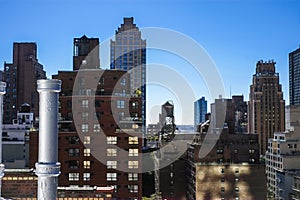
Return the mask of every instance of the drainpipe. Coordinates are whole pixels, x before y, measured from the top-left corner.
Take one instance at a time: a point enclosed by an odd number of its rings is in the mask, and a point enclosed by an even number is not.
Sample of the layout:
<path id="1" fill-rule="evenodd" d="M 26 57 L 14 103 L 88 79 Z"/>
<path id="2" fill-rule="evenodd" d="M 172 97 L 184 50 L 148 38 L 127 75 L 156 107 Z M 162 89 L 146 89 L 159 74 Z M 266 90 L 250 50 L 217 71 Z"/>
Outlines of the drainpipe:
<path id="1" fill-rule="evenodd" d="M 0 82 L 0 197 L 1 199 L 2 183 L 2 178 L 4 175 L 4 171 L 5 167 L 3 163 L 2 165 L 2 129 L 3 113 L 3 96 L 6 92 L 6 83 L 4 82 Z"/>
<path id="2" fill-rule="evenodd" d="M 57 196 L 58 177 L 60 174 L 60 164 L 58 161 L 58 103 L 59 93 L 61 90 L 61 80 L 49 80 L 46 79 L 42 80 L 37 80 L 37 90 L 39 93 L 39 144 L 38 163 L 36 163 L 36 170 L 35 172 L 38 177 L 38 200 L 55 200 Z"/>

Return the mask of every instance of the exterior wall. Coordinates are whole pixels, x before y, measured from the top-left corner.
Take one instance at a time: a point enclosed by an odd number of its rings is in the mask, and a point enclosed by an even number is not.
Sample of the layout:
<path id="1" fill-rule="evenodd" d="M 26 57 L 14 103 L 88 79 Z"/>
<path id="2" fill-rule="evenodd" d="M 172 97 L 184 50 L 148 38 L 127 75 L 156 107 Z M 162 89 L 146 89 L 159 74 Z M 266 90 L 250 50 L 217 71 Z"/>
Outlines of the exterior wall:
<path id="1" fill-rule="evenodd" d="M 284 133 L 275 133 L 273 139 L 269 139 L 268 144 L 268 150 L 266 154 L 266 163 L 267 185 L 268 189 L 270 198 L 275 198 L 279 195 L 277 183 L 278 178 L 277 175 L 281 173 L 285 173 L 285 171 L 289 170 L 293 170 L 300 169 L 300 153 L 299 155 L 300 147 L 300 139 L 298 133 L 294 132 L 288 132 Z"/>
<path id="2" fill-rule="evenodd" d="M 142 175 L 139 174 L 142 170 L 142 159 L 140 154 L 133 156 L 129 156 L 129 149 L 138 149 L 138 153 L 141 153 L 142 146 L 141 117 L 142 110 L 141 109 L 142 102 L 140 97 L 133 97 L 129 94 L 130 88 L 130 78 L 126 72 L 117 70 L 85 70 L 87 71 L 60 72 L 52 78 L 54 78 L 62 80 L 62 89 L 59 100 L 60 101 L 59 142 L 59 162 L 61 162 L 61 174 L 59 177 L 59 186 L 67 187 L 72 185 L 97 187 L 116 186 L 113 197 L 119 199 L 141 199 L 142 195 Z M 30 167 L 33 167 L 35 162 L 37 162 L 38 142 L 38 132 L 30 132 Z M 128 164 L 129 160 L 138 161 L 138 168 L 134 169 L 129 169 Z M 138 144 L 129 144 L 129 136 L 139 136 Z M 107 137 L 117 137 L 116 144 L 107 144 Z M 117 165 L 116 169 L 107 166 L 107 161 L 117 161 Z M 118 149 L 115 156 L 109 156 L 106 149 Z M 108 173 L 117 173 L 117 180 L 108 180 Z M 136 180 L 129 180 L 128 173 L 139 173 Z M 138 187 L 136 191 L 132 191 L 128 188 L 134 185 Z M 75 172 L 78 178 L 73 179 L 69 177 Z M 77 78 L 78 88 L 74 87 L 74 82 Z M 118 101 L 124 101 L 124 104 L 118 106 Z M 88 91 L 95 86 L 93 83 L 97 86 L 94 90 Z M 91 154 L 86 154 L 87 148 Z M 88 174 L 90 178 L 83 178 Z M 99 73 L 103 74 L 99 79 Z M 128 170 L 117 170 L 122 168 Z M 87 136 L 90 140 L 85 140 Z M 83 101 L 87 102 L 86 106 Z M 95 93 L 95 97 L 91 96 Z"/>
<path id="3" fill-rule="evenodd" d="M 201 123 L 201 122 L 205 122 L 205 116 L 207 113 L 207 100 L 206 102 L 205 97 L 203 97 L 198 100 L 194 102 L 194 125 L 195 127 Z"/>
<path id="4" fill-rule="evenodd" d="M 6 168 L 9 169 L 16 169 L 24 168 L 28 167 L 29 161 L 29 145 L 28 136 L 31 125 L 9 124 L 10 125 L 6 124 L 7 125 L 3 125 L 3 136 L 2 140 L 3 140 L 2 144 L 3 152 L 2 158 Z"/>
<path id="5" fill-rule="evenodd" d="M 5 175 L 2 179 L 2 196 L 6 198 L 10 198 L 14 199 L 21 198 L 36 198 L 37 194 L 37 178 L 34 173 L 33 171 L 26 170 L 28 171 L 20 172 L 9 172 L 5 171 Z"/>
<path id="6" fill-rule="evenodd" d="M 146 133 L 146 40 L 143 40 L 139 28 L 133 23 L 134 19 L 133 17 L 129 18 L 124 18 L 124 22 L 118 28 L 115 33 L 115 41 L 111 40 L 110 47 L 110 69 L 114 69 L 127 71 L 130 75 L 130 94 L 137 94 L 142 97 L 142 118 L 143 124 L 142 131 L 145 137 Z"/>
<path id="7" fill-rule="evenodd" d="M 28 103 L 35 117 L 38 116 L 39 111 L 38 106 L 39 99 L 38 98 L 38 94 L 36 90 L 36 83 L 38 79 L 46 79 L 46 73 L 43 69 L 43 66 L 38 62 L 37 55 L 37 47 L 36 43 L 14 43 L 13 48 L 13 63 L 4 63 L 4 75 L 3 79 L 7 84 L 7 93 L 4 97 L 4 123 L 7 124 L 12 123 L 12 120 L 17 118 L 17 112 L 23 103 Z"/>
<path id="8" fill-rule="evenodd" d="M 290 105 L 300 105 L 300 81 L 299 83 L 300 75 L 300 48 L 299 48 L 294 51 L 290 53 L 289 54 L 289 85 Z"/>
<path id="9" fill-rule="evenodd" d="M 196 199 L 206 200 L 223 199 L 252 199 L 254 200 L 259 199 L 266 199 L 266 182 L 264 174 L 264 165 L 233 164 L 227 164 L 196 164 Z"/>
<path id="10" fill-rule="evenodd" d="M 94 69 L 98 69 L 100 68 L 99 47 L 99 39 L 97 38 L 87 38 L 85 35 L 80 38 L 74 38 L 74 42 L 73 63 L 73 70 L 86 69 L 84 68 Z"/>
<path id="11" fill-rule="evenodd" d="M 275 62 L 271 61 L 267 62 L 259 61 L 256 66 L 256 74 L 253 75 L 253 79 L 252 84 L 250 87 L 248 115 L 249 116 L 248 120 L 249 132 L 256 133 L 259 135 L 260 154 L 264 155 L 267 150 L 267 144 L 269 138 L 273 138 L 275 132 L 285 131 L 285 101 L 283 100 L 283 96 L 282 87 L 279 83 L 279 74 L 275 72 Z"/>

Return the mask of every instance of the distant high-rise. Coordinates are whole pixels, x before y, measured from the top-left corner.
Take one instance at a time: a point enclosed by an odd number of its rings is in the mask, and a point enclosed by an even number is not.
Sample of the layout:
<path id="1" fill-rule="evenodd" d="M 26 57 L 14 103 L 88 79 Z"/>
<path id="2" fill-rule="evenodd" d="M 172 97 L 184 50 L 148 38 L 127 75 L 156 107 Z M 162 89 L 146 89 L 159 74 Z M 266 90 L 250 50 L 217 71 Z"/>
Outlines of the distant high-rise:
<path id="1" fill-rule="evenodd" d="M 285 131 L 285 102 L 283 98 L 282 86 L 279 83 L 279 74 L 275 72 L 275 62 L 271 61 L 267 62 L 259 61 L 256 66 L 256 72 L 253 76 L 253 80 L 252 84 L 250 88 L 248 115 L 248 122 L 249 132 L 256 133 L 259 135 L 259 144 L 260 154 L 265 155 L 267 148 L 268 139 L 273 137 L 275 132 Z"/>
<path id="2" fill-rule="evenodd" d="M 289 93 L 290 105 L 300 105 L 300 46 L 299 48 L 289 54 Z"/>
<path id="3" fill-rule="evenodd" d="M 140 29 L 133 23 L 134 19 L 133 17 L 130 18 L 124 18 L 124 21 L 118 29 L 115 34 L 115 41 L 111 40 L 110 47 L 110 68 L 113 69 L 128 71 L 131 77 L 130 79 L 131 91 L 132 94 L 142 95 L 142 116 L 145 128 L 146 122 L 146 84 L 146 40 L 142 40 Z"/>
<path id="4" fill-rule="evenodd" d="M 206 102 L 205 97 L 203 97 L 194 102 L 194 124 L 195 126 L 200 125 L 198 124 L 205 121 L 205 116 L 207 113 L 207 100 Z"/>
<path id="5" fill-rule="evenodd" d="M 100 68 L 99 47 L 99 38 L 89 38 L 85 35 L 84 35 L 80 38 L 74 38 L 73 63 L 73 70 L 79 70 L 80 68 L 85 69 L 83 68 L 96 69 Z"/>
<path id="6" fill-rule="evenodd" d="M 37 43 L 13 43 L 13 63 L 4 63 L 3 81 L 7 82 L 7 93 L 4 98 L 4 117 L 3 119 L 4 123 L 12 123 L 12 119 L 17 119 L 17 112 L 23 103 L 27 103 L 30 105 L 31 109 L 35 116 L 38 116 L 39 109 L 39 103 L 38 94 L 36 90 L 36 83 L 38 79 L 46 79 L 46 73 L 43 69 L 43 65 L 38 62 L 37 55 Z"/>

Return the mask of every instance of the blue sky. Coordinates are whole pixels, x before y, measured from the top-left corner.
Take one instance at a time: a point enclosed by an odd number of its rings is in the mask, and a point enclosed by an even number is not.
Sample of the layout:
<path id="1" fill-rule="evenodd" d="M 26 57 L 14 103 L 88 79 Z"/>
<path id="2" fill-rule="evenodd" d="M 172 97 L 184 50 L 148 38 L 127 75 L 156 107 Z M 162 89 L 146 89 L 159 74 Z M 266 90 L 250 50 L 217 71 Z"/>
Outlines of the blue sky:
<path id="1" fill-rule="evenodd" d="M 229 97 L 230 89 L 232 94 L 243 94 L 248 100 L 249 88 L 257 61 L 274 59 L 277 63 L 276 69 L 280 74 L 280 81 L 283 86 L 284 96 L 288 105 L 288 53 L 299 47 L 300 43 L 300 1 L 276 0 L 268 1 L 208 0 L 204 1 L 164 0 L 145 1 L 133 0 L 81 0 L 47 1 L 30 0 L 26 1 L 6 0 L 0 0 L 1 5 L 0 22 L 0 62 L 12 62 L 12 42 L 26 42 L 33 41 L 38 43 L 38 57 L 47 72 L 48 77 L 60 70 L 72 70 L 72 43 L 74 37 L 79 37 L 85 34 L 89 37 L 99 37 L 101 42 L 113 35 L 118 26 L 122 23 L 124 17 L 134 17 L 136 24 L 140 27 L 161 27 L 175 30 L 192 38 L 206 50 L 215 63 L 224 82 L 227 97 Z M 183 75 L 195 90 L 195 97 L 206 96 L 211 101 L 203 81 L 194 75 L 188 63 L 169 54 L 149 51 L 147 55 L 147 63 L 160 63 L 169 66 Z M 156 86 L 150 86 L 148 97 L 151 97 L 148 108 L 149 113 L 155 113 L 159 110 L 158 106 L 169 99 L 173 99 L 172 94 Z M 189 104 L 186 112 L 179 114 L 179 110 L 185 110 L 184 105 L 177 109 L 178 118 L 177 124 L 193 124 L 192 102 L 181 102 L 181 104 Z"/>

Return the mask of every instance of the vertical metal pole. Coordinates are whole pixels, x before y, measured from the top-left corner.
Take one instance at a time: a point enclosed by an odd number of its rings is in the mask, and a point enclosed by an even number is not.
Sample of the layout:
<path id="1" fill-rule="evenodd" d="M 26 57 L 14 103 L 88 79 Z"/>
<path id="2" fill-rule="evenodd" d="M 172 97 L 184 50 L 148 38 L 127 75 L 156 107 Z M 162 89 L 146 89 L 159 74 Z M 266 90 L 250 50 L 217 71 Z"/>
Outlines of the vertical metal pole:
<path id="1" fill-rule="evenodd" d="M 2 132 L 3 110 L 3 96 L 6 92 L 6 83 L 4 82 L 0 82 L 0 197 L 1 199 L 2 185 L 2 178 L 4 175 L 4 171 L 5 167 L 3 163 L 2 165 Z"/>
<path id="2" fill-rule="evenodd" d="M 38 200 L 55 200 L 57 196 L 57 178 L 60 173 L 60 164 L 58 161 L 58 103 L 59 93 L 61 89 L 61 80 L 37 80 L 37 90 L 39 93 L 39 144 L 38 163 L 36 163 L 36 174 L 38 177 Z"/>

